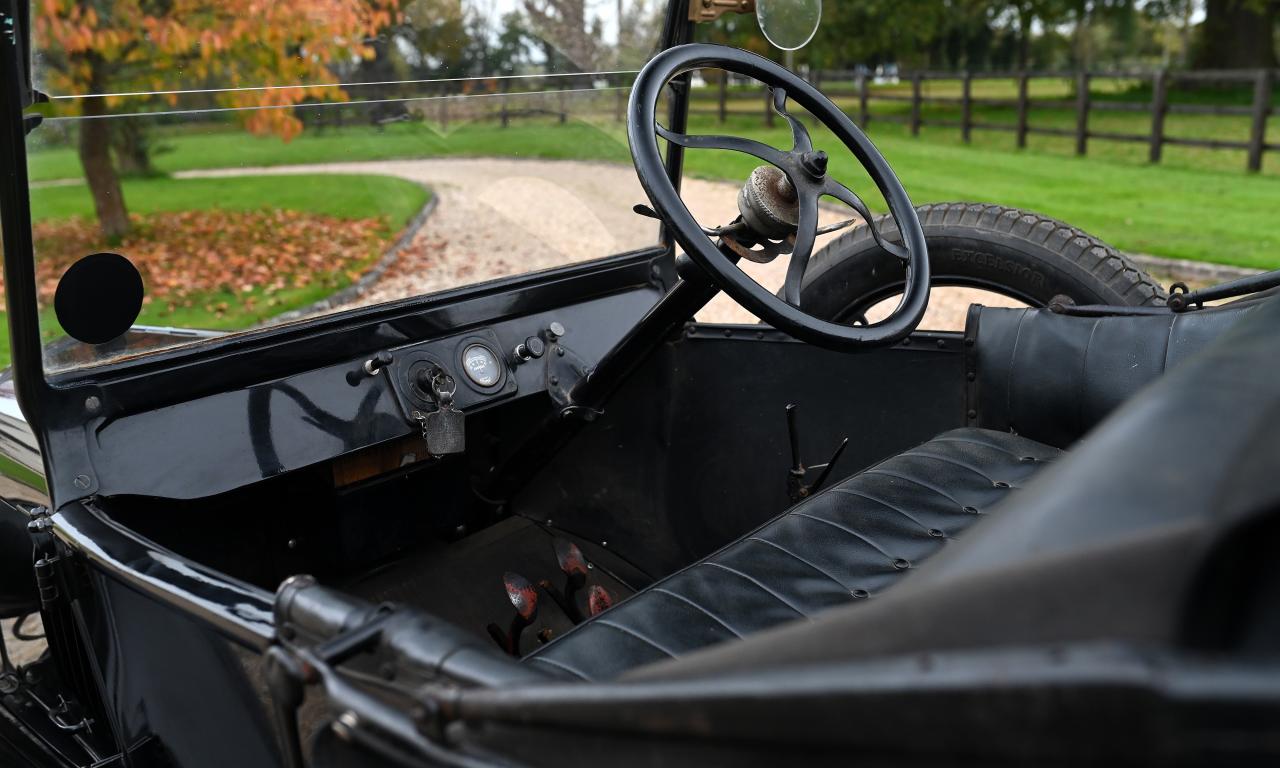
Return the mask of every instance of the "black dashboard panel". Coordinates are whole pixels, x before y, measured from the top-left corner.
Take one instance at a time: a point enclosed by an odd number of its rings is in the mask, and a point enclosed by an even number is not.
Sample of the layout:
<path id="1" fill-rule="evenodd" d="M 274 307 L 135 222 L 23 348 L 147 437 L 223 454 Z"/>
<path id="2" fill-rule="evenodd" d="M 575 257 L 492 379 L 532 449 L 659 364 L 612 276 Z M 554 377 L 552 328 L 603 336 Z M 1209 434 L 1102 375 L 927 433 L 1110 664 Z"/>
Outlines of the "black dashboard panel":
<path id="1" fill-rule="evenodd" d="M 568 305 L 560 309 L 506 319 L 487 326 L 472 327 L 384 350 L 375 350 L 354 359 L 161 408 L 117 417 L 96 426 L 91 437 L 92 462 L 99 479 L 101 496 L 131 494 L 186 499 L 216 494 L 415 432 L 407 410 L 435 408 L 415 382 L 422 369 L 440 365 L 458 381 L 453 404 L 469 414 L 515 399 L 546 393 L 549 366 L 561 365 L 549 344 L 544 356 L 516 363 L 515 347 L 534 337 L 546 339 L 553 322 L 564 328 L 561 343 L 571 357 L 593 365 L 659 299 L 659 286 L 648 286 Z M 463 354 L 472 345 L 481 345 L 498 357 L 499 381 L 487 387 L 464 374 Z M 383 366 L 378 359 L 377 352 L 390 352 L 390 362 Z"/>

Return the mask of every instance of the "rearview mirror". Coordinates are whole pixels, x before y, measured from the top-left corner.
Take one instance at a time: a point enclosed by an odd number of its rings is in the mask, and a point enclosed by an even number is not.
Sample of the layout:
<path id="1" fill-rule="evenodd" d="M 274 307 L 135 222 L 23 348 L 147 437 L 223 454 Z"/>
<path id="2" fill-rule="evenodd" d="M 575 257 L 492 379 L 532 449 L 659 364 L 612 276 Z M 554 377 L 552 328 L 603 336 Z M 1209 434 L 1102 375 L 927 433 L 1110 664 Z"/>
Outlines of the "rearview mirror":
<path id="1" fill-rule="evenodd" d="M 821 0 L 756 0 L 756 15 L 760 29 L 771 44 L 782 50 L 796 50 L 807 44 L 814 36 L 820 23 L 822 6 Z"/>

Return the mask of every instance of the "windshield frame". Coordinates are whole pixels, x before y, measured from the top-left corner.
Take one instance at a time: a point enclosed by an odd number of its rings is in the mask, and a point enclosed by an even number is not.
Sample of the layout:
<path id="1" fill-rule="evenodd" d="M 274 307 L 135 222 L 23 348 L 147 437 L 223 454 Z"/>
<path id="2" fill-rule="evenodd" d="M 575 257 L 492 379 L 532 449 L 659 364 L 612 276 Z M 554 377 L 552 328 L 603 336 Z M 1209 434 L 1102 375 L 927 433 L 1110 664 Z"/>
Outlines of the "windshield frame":
<path id="1" fill-rule="evenodd" d="M 452 301 L 464 299 L 469 288 L 482 293 L 520 280 L 497 278 L 438 293 L 417 295 L 366 308 L 353 308 L 277 326 L 233 332 L 180 346 L 144 351 L 79 368 L 48 371 L 44 365 L 34 287 L 34 253 L 24 134 L 19 130 L 17 146 L 11 146 L 13 167 L 18 170 L 0 192 L 0 215 L 5 235 L 5 252 L 21 256 L 5 260 L 6 292 L 10 309 L 12 367 L 20 379 L 45 381 L 57 387 L 68 387 L 84 381 L 108 379 L 134 372 L 148 371 L 213 355 L 228 347 L 242 349 L 258 345 L 269 346 L 282 331 L 292 336 L 311 332 L 321 334 L 368 316 L 371 309 L 398 315 L 423 302 L 434 304 L 450 296 Z M 21 114 L 24 109 L 44 96 L 31 88 L 31 57 L 29 53 L 30 22 L 19 17 L 22 39 L 19 56 L 6 56 L 4 77 L 7 83 L 18 85 L 18 100 L 5 99 L 0 108 L 7 126 L 21 125 L 25 119 L 37 126 L 41 117 Z M 656 52 L 691 40 L 693 24 L 688 18 L 688 0 L 668 2 Z M 672 254 L 672 239 L 662 226 L 653 246 L 602 256 L 576 266 L 607 268 L 638 258 L 649 258 L 655 247 Z M 685 126 L 688 112 L 688 90 L 683 88 L 672 93 L 670 119 L 673 125 Z M 682 170 L 683 150 L 673 146 L 667 156 L 667 170 L 677 187 Z M 554 279 L 560 272 L 578 272 L 569 265 L 518 275 L 536 281 Z M 21 0 L 3 0 L 6 6 L 26 9 Z M 11 262 L 23 262 L 29 268 L 10 270 Z M 33 358 L 30 346 L 37 347 Z"/>

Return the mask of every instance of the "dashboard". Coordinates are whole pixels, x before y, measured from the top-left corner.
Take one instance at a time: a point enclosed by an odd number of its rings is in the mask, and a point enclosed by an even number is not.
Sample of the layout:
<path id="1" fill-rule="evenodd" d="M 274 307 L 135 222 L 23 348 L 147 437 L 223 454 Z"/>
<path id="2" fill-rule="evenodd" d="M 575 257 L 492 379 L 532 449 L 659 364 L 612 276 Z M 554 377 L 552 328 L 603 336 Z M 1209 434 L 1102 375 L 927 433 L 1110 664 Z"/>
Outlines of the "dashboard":
<path id="1" fill-rule="evenodd" d="M 646 286 L 539 312 L 370 351 L 356 358 L 165 407 L 121 416 L 93 426 L 93 462 L 103 495 L 136 494 L 187 500 L 219 493 L 419 432 L 415 419 L 440 407 L 430 388 L 431 377 L 442 372 L 456 381 L 452 405 L 467 415 L 531 397 L 561 397 L 574 379 L 595 364 L 660 297 L 659 286 Z"/>

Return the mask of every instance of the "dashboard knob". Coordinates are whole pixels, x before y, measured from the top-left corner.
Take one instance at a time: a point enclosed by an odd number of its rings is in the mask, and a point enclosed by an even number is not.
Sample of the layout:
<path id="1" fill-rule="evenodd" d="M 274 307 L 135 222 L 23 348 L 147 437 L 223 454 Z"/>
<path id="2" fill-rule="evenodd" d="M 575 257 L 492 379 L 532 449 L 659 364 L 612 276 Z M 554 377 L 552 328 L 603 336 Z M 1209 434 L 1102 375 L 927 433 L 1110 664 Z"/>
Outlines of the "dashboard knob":
<path id="1" fill-rule="evenodd" d="M 548 326 L 544 333 L 547 342 L 554 342 L 565 335 L 566 330 L 562 323 L 553 320 Z"/>
<path id="2" fill-rule="evenodd" d="M 514 356 L 517 362 L 527 362 L 533 359 L 542 357 L 545 352 L 545 345 L 543 341 L 536 336 L 530 336 L 516 346 L 514 350 Z"/>

